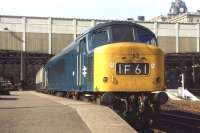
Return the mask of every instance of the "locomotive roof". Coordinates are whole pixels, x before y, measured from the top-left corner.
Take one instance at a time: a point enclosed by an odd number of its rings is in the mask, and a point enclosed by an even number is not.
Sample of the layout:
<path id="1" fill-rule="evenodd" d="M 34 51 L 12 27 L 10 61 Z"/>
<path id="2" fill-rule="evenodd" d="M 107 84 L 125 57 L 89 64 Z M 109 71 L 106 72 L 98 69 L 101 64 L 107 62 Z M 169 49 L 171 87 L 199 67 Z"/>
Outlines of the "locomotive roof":
<path id="1" fill-rule="evenodd" d="M 88 33 L 96 30 L 99 29 L 106 27 L 108 27 L 114 25 L 124 25 L 137 26 L 145 29 L 151 32 L 152 31 L 147 28 L 143 26 L 130 21 L 108 21 L 110 22 L 100 23 L 93 27 L 87 30 L 79 36 L 76 40 L 78 40 L 84 36 Z"/>
<path id="2" fill-rule="evenodd" d="M 91 31 L 105 27 L 107 27 L 113 25 L 129 25 L 136 26 L 134 25 L 141 26 L 137 24 L 129 21 L 112 21 L 105 23 L 101 23 L 90 29 L 89 31 Z"/>

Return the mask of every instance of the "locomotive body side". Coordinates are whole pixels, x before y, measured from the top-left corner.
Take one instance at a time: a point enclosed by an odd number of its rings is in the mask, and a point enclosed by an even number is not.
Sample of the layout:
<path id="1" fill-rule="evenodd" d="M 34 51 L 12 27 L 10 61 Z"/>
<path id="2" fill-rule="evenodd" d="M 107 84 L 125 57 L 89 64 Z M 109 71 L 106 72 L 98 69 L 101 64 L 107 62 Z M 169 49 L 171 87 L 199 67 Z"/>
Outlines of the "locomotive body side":
<path id="1" fill-rule="evenodd" d="M 86 37 L 87 39 L 87 34 L 80 38 L 80 39 L 73 42 L 67 47 L 57 55 L 49 61 L 46 65 L 47 74 L 48 80 L 48 90 L 50 91 L 67 93 L 65 92 L 92 92 L 92 81 L 89 81 L 89 77 L 91 80 L 92 78 L 88 76 L 88 73 L 90 73 L 90 69 L 87 68 L 89 68 L 93 69 L 93 66 L 89 66 L 89 64 L 91 64 L 93 60 L 93 54 L 88 54 L 87 49 L 87 44 Z M 90 63 L 87 62 L 90 61 Z"/>

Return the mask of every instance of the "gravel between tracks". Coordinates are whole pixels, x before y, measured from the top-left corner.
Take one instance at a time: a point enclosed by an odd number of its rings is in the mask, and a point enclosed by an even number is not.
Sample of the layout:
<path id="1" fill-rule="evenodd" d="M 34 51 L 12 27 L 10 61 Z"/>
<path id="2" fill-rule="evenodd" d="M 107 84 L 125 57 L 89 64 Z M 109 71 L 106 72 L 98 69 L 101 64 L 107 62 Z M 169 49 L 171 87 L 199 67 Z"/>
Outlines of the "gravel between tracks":
<path id="1" fill-rule="evenodd" d="M 200 115 L 200 102 L 198 101 L 199 102 L 195 101 L 194 103 L 194 101 L 178 100 L 172 100 L 170 99 L 167 103 L 161 106 L 161 110 L 168 111 L 177 111 L 188 112 L 194 114 Z"/>

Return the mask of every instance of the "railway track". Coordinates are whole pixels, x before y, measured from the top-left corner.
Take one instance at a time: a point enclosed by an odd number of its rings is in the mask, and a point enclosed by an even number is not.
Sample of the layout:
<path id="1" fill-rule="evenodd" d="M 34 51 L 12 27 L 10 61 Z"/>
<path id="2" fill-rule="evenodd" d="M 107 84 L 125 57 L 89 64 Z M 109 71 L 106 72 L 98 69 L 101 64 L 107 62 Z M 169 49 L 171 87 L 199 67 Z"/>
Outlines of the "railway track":
<path id="1" fill-rule="evenodd" d="M 200 89 L 190 89 L 189 91 L 193 93 L 195 95 L 199 97 L 200 97 Z"/>
<path id="2" fill-rule="evenodd" d="M 173 112 L 160 112 L 158 119 L 158 124 L 159 126 L 163 126 L 164 125 L 167 129 L 171 128 L 170 130 L 174 131 L 173 130 L 173 129 L 178 131 L 178 130 L 182 129 L 181 130 L 185 132 L 190 132 L 195 133 L 200 132 L 200 115 L 196 115 L 187 113 L 177 112 L 171 113 Z"/>
<path id="3" fill-rule="evenodd" d="M 156 131 L 164 131 L 164 132 L 171 128 L 173 131 L 170 130 L 169 132 L 171 133 L 175 132 L 188 133 L 199 133 L 200 131 L 200 115 L 196 115 L 182 112 L 173 112 L 163 111 L 159 113 L 155 126 L 151 127 L 149 125 L 145 125 L 139 121 L 136 121 L 131 118 L 133 117 L 129 117 L 129 119 L 125 118 L 122 118 L 126 121 L 135 129 L 139 132 L 148 132 L 150 133 Z M 99 98 L 95 99 L 89 96 L 85 97 L 86 96 L 81 96 L 77 99 L 76 97 L 70 96 L 66 95 L 68 96 L 63 96 L 69 99 L 78 100 L 91 103 L 101 105 L 100 100 Z M 60 98 L 60 94 L 55 96 L 59 96 Z M 163 129 L 163 124 L 164 126 L 165 129 Z M 174 131 L 175 127 L 176 129 L 176 131 Z M 161 130 L 156 130 L 156 129 L 160 129 Z"/>

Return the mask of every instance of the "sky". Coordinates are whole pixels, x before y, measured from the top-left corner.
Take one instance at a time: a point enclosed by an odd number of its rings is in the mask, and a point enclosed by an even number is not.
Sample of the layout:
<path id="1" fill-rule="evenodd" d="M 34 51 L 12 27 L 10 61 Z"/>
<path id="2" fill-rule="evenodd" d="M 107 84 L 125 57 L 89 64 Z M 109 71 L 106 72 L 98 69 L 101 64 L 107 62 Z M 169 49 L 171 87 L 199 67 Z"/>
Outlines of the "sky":
<path id="1" fill-rule="evenodd" d="M 172 0 L 0 0 L 0 15 L 28 16 L 49 17 L 56 17 L 73 18 L 96 19 L 114 19 L 123 20 L 129 18 L 133 18 L 136 20 L 138 16 L 145 16 L 147 20 L 160 15 L 166 15 L 169 11 L 171 4 Z M 193 12 L 200 9 L 200 0 L 182 0 L 185 2 L 189 12 Z"/>

